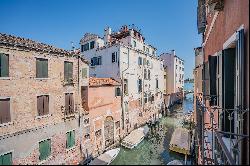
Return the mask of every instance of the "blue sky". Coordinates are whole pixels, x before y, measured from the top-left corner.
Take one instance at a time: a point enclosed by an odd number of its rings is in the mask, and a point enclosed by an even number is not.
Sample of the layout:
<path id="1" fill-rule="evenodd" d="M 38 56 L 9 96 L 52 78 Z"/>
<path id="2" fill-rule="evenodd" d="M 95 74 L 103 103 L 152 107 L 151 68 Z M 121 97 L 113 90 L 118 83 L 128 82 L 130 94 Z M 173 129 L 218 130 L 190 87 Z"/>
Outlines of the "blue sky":
<path id="1" fill-rule="evenodd" d="M 0 19 L 0 32 L 28 38 L 41 42 L 53 45 L 60 48 L 70 49 L 72 40 L 79 48 L 79 41 L 86 32 L 94 33 L 103 36 L 104 27 L 110 26 L 114 30 L 118 30 L 123 25 L 129 25 L 134 24 L 142 31 L 147 43 L 156 46 L 158 55 L 164 52 L 168 52 L 175 48 L 177 56 L 185 60 L 185 78 L 192 77 L 192 71 L 194 67 L 194 48 L 200 46 L 201 40 L 201 36 L 198 35 L 196 26 L 197 0 L 38 0 L 0 0 L 0 8 L 1 12 Z"/>

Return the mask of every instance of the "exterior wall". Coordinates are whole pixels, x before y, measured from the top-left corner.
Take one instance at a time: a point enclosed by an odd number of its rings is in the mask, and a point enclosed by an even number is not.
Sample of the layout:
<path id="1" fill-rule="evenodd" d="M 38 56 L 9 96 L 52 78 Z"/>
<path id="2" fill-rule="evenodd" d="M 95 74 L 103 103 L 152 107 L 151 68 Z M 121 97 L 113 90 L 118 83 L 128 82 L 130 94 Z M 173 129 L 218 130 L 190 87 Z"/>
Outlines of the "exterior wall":
<path id="1" fill-rule="evenodd" d="M 249 50 L 249 0 L 243 0 L 240 1 L 236 0 L 231 0 L 229 1 L 223 1 L 223 9 L 220 11 L 216 11 L 210 12 L 207 8 L 206 13 L 206 20 L 207 22 L 206 29 L 203 35 L 203 44 L 202 44 L 204 56 L 204 61 L 207 62 L 209 55 L 214 55 L 218 52 L 224 49 L 225 44 L 235 33 L 240 27 L 244 27 L 244 31 L 245 41 L 244 39 L 245 47 L 244 54 L 245 62 L 244 66 L 246 67 L 244 71 L 245 75 L 244 90 L 245 94 L 244 99 L 244 107 L 249 110 Z M 249 164 L 249 149 L 244 147 L 249 147 L 243 145 L 242 157 L 239 162 L 245 164 L 245 163 Z M 246 132 L 249 136 L 249 128 L 248 126 L 249 122 L 249 113 L 245 116 L 244 122 L 246 126 Z M 211 125 L 209 120 L 210 118 L 207 114 L 204 117 L 204 122 Z M 209 110 L 210 108 L 209 103 L 205 103 Z M 250 144 L 247 140 L 245 144 Z M 225 81 L 230 81 L 229 79 Z"/>
<path id="2" fill-rule="evenodd" d="M 162 94 L 164 91 L 164 75 L 163 62 L 156 56 L 152 55 L 153 50 L 152 46 L 149 46 L 144 43 L 147 47 L 151 47 L 151 50 L 147 53 L 143 51 L 143 45 L 142 41 L 136 40 L 136 48 L 133 47 L 133 37 L 130 36 L 123 38 L 115 44 L 106 45 L 102 48 L 97 49 L 93 49 L 93 51 L 86 51 L 82 52 L 83 56 L 90 61 L 91 58 L 97 56 L 102 56 L 103 64 L 99 66 L 94 67 L 90 67 L 90 75 L 98 77 L 112 77 L 120 81 L 123 83 L 124 78 L 128 80 L 128 95 L 123 94 L 122 98 L 123 106 L 123 110 L 125 110 L 125 104 L 123 103 L 128 103 L 128 112 L 124 112 L 124 124 L 124 128 L 128 128 L 128 131 L 132 130 L 134 126 L 139 124 L 138 119 L 140 119 L 139 114 L 144 108 L 143 103 L 141 107 L 136 104 L 129 104 L 132 103 L 137 103 L 138 101 L 143 99 L 144 92 L 148 93 L 150 92 L 153 94 L 159 93 Z M 150 61 L 150 65 L 138 65 L 138 60 L 139 56 L 146 59 Z M 151 71 L 151 80 L 145 80 L 144 78 L 144 68 Z M 163 105 L 163 97 L 161 94 L 161 98 L 154 102 L 157 107 L 156 110 L 162 108 L 158 104 Z M 142 93 L 138 93 L 138 87 L 137 83 L 138 79 L 142 79 L 143 88 L 142 89 Z M 118 57 L 119 61 L 116 63 L 112 63 L 112 52 L 117 52 Z M 159 87 L 160 88 L 156 89 L 156 80 L 158 78 Z M 129 122 L 125 124 L 125 121 Z M 159 112 L 158 110 L 154 113 Z M 129 46 L 132 45 L 132 47 Z M 149 117 L 146 118 L 149 119 Z"/>
<path id="3" fill-rule="evenodd" d="M 184 87 L 184 61 L 175 55 L 174 50 L 171 54 L 167 53 L 164 53 L 159 56 L 164 60 L 164 66 L 168 67 L 167 68 L 167 76 L 168 74 L 167 81 L 167 94 L 178 93 L 176 92 L 181 92 Z M 177 69 L 176 67 L 177 65 Z"/>
<path id="4" fill-rule="evenodd" d="M 88 148 L 88 153 L 93 155 L 94 156 L 108 148 L 105 144 L 105 138 L 104 134 L 106 129 L 104 126 L 105 120 L 108 116 L 113 118 L 114 130 L 114 143 L 117 143 L 124 135 L 122 128 L 120 126 L 116 126 L 116 122 L 119 122 L 121 125 L 121 97 L 119 96 L 115 96 L 115 88 L 118 86 L 90 86 L 87 91 L 88 103 L 88 107 L 87 109 L 89 113 L 88 115 L 90 128 L 90 139 L 85 139 L 83 140 L 87 143 L 84 144 L 91 144 L 91 148 Z M 99 130 L 100 128 L 101 130 L 101 136 L 97 137 L 94 133 Z M 85 91 L 84 94 L 86 94 Z"/>
<path id="5" fill-rule="evenodd" d="M 79 132 L 80 130 L 78 126 L 78 113 L 84 111 L 80 105 L 81 100 L 78 94 L 78 59 L 75 57 L 71 57 L 60 55 L 50 55 L 50 54 L 24 50 L 16 48 L 12 48 L 1 46 L 0 51 L 9 55 L 9 78 L 0 79 L 0 84 L 1 88 L 0 97 L 10 97 L 10 102 L 11 122 L 0 126 L 0 154 L 12 151 L 13 159 L 12 157 L 13 163 L 32 164 L 40 163 L 39 159 L 38 142 L 44 139 L 51 138 L 52 144 L 52 154 L 50 158 L 44 162 L 44 164 L 57 162 L 58 163 L 72 163 L 72 160 L 79 162 L 81 157 L 79 149 L 80 141 L 81 137 Z M 42 79 L 36 78 L 36 58 L 44 58 L 48 59 L 48 78 Z M 37 109 L 37 95 L 49 95 L 49 114 L 44 116 L 38 116 Z M 69 92 L 73 93 L 76 113 L 70 118 L 64 116 L 65 94 Z M 68 61 L 73 62 L 73 80 L 74 86 L 70 85 L 64 85 L 64 61 Z M 65 149 L 66 132 L 71 130 L 75 130 L 76 136 L 76 146 L 70 152 Z M 88 84 L 88 80 L 81 77 L 81 72 L 82 68 L 89 68 L 86 63 L 79 60 L 80 72 L 79 86 L 83 86 Z"/>

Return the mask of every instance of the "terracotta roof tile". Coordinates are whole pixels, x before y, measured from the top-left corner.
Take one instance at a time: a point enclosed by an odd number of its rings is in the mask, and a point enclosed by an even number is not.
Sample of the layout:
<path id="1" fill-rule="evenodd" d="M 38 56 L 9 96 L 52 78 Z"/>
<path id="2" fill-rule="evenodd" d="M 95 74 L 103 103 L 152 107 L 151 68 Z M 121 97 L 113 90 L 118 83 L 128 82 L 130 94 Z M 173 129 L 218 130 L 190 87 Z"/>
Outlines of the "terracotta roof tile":
<path id="1" fill-rule="evenodd" d="M 17 47 L 21 48 L 25 48 L 25 49 L 38 51 L 42 52 L 46 52 L 51 53 L 64 55 L 71 56 L 76 55 L 74 54 L 77 54 L 72 51 L 68 51 L 63 49 L 57 48 L 53 46 L 46 44 L 37 42 L 30 39 L 23 38 L 10 35 L 6 34 L 0 33 L 0 43 L 1 45 Z"/>
<path id="2" fill-rule="evenodd" d="M 112 78 L 102 78 L 90 77 L 89 80 L 89 86 L 103 86 L 105 85 L 108 86 L 106 85 L 111 86 L 119 86 L 120 84 L 120 83 Z"/>

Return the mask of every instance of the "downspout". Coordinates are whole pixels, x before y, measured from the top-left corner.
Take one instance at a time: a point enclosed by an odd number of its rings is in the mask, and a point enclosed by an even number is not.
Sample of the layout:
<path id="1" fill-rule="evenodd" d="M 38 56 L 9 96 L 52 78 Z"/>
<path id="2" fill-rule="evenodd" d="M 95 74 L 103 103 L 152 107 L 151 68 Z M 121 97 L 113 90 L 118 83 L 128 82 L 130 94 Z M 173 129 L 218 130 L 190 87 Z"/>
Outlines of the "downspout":
<path id="1" fill-rule="evenodd" d="M 122 128 L 124 131 L 125 121 L 125 117 L 124 119 L 125 116 L 123 104 L 124 102 L 124 96 L 123 98 L 124 94 L 124 72 L 128 70 L 129 68 L 129 63 L 130 65 L 129 60 L 129 46 L 128 49 L 128 64 L 126 69 L 122 71 L 122 81 L 121 79 L 122 85 L 122 94 L 121 99 L 122 103 L 121 101 L 122 112 L 123 124 Z M 120 48 L 119 51 L 120 53 Z"/>

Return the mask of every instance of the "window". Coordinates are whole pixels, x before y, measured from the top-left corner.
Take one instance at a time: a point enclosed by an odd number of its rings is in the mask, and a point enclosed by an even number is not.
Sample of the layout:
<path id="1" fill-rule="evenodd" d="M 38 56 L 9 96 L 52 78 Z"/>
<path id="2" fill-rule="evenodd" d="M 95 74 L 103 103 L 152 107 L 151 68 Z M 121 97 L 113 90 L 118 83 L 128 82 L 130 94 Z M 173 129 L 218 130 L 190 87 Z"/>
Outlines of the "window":
<path id="1" fill-rule="evenodd" d="M 180 66 L 179 68 L 180 72 L 182 69 Z"/>
<path id="2" fill-rule="evenodd" d="M 147 103 L 148 102 L 147 93 L 144 93 L 144 103 Z"/>
<path id="3" fill-rule="evenodd" d="M 154 95 L 152 93 L 151 98 L 151 103 L 153 103 L 154 99 Z"/>
<path id="4" fill-rule="evenodd" d="M 152 54 L 155 55 L 155 51 L 152 51 Z"/>
<path id="5" fill-rule="evenodd" d="M 127 95 L 128 95 L 128 80 L 126 79 L 124 79 L 124 94 Z"/>
<path id="6" fill-rule="evenodd" d="M 87 44 L 82 45 L 81 50 L 83 51 L 81 52 L 89 50 L 89 43 L 85 43 Z"/>
<path id="7" fill-rule="evenodd" d="M 159 88 L 158 83 L 158 79 L 156 79 L 156 88 Z"/>
<path id="8" fill-rule="evenodd" d="M 38 96 L 37 99 L 37 107 L 38 115 L 41 116 L 49 114 L 49 96 L 47 95 L 41 95 L 43 96 Z"/>
<path id="9" fill-rule="evenodd" d="M 178 67 L 177 66 L 176 64 L 176 71 Z"/>
<path id="10" fill-rule="evenodd" d="M 117 62 L 118 62 L 117 52 L 113 52 L 112 55 L 112 63 Z"/>
<path id="11" fill-rule="evenodd" d="M 4 154 L 0 156 L 0 165 L 12 165 L 12 153 L 10 152 L 11 153 Z"/>
<path id="12" fill-rule="evenodd" d="M 82 68 L 82 78 L 87 78 L 88 77 L 88 73 L 87 75 L 88 71 L 87 68 Z"/>
<path id="13" fill-rule="evenodd" d="M 5 54 L 1 53 L 0 54 L 0 77 L 9 77 L 9 56 Z"/>
<path id="14" fill-rule="evenodd" d="M 67 82 L 73 82 L 73 64 L 74 63 L 65 61 L 64 64 L 64 80 Z"/>
<path id="15" fill-rule="evenodd" d="M 133 41 L 134 47 L 136 47 L 136 41 Z"/>
<path id="16" fill-rule="evenodd" d="M 103 64 L 102 63 L 102 61 L 101 56 L 97 56 L 99 57 L 95 57 L 91 58 L 91 66 L 95 66 Z"/>
<path id="17" fill-rule="evenodd" d="M 73 93 L 66 93 L 65 96 L 65 113 L 66 115 L 71 114 L 75 113 L 74 112 L 74 104 Z"/>
<path id="18" fill-rule="evenodd" d="M 143 58 L 143 65 L 146 65 L 146 58 Z"/>
<path id="19" fill-rule="evenodd" d="M 36 78 L 48 78 L 48 60 L 46 59 L 37 58 L 36 61 Z"/>
<path id="20" fill-rule="evenodd" d="M 0 99 L 0 124 L 7 123 L 11 121 L 10 110 L 10 98 L 5 98 L 7 99 Z"/>
<path id="21" fill-rule="evenodd" d="M 140 78 L 138 81 L 138 93 L 142 92 L 142 80 Z"/>
<path id="22" fill-rule="evenodd" d="M 39 160 L 44 160 L 48 158 L 50 156 L 51 152 L 51 141 L 52 140 L 49 139 L 39 142 L 39 151 L 40 153 Z"/>
<path id="23" fill-rule="evenodd" d="M 147 69 L 144 69 L 144 79 L 147 79 Z"/>
<path id="24" fill-rule="evenodd" d="M 66 147 L 68 148 L 72 148 L 75 144 L 75 131 L 74 130 L 72 131 L 67 132 L 67 138 Z"/>
<path id="25" fill-rule="evenodd" d="M 115 96 L 121 96 L 120 87 L 116 87 L 118 88 L 115 88 Z"/>
<path id="26" fill-rule="evenodd" d="M 90 44 L 90 49 L 93 49 L 95 45 L 95 41 L 91 41 Z"/>
<path id="27" fill-rule="evenodd" d="M 148 70 L 148 79 L 150 79 L 150 70 Z"/>
<path id="28" fill-rule="evenodd" d="M 149 48 L 146 48 L 146 52 L 149 53 Z"/>
<path id="29" fill-rule="evenodd" d="M 143 51 L 145 51 L 145 46 L 143 46 Z"/>
<path id="30" fill-rule="evenodd" d="M 138 65 L 142 65 L 142 57 L 138 57 Z"/>
<path id="31" fill-rule="evenodd" d="M 97 130 L 95 133 L 96 137 L 100 137 L 101 135 L 101 129 Z"/>
<path id="32" fill-rule="evenodd" d="M 150 63 L 148 59 L 147 62 L 147 66 L 150 66 Z"/>

